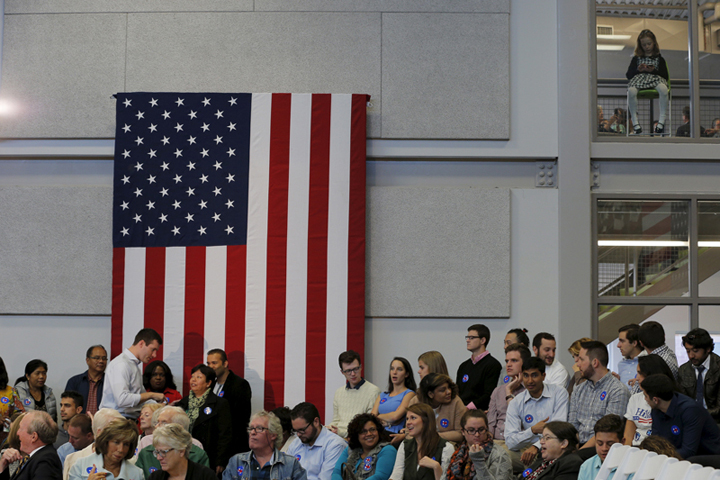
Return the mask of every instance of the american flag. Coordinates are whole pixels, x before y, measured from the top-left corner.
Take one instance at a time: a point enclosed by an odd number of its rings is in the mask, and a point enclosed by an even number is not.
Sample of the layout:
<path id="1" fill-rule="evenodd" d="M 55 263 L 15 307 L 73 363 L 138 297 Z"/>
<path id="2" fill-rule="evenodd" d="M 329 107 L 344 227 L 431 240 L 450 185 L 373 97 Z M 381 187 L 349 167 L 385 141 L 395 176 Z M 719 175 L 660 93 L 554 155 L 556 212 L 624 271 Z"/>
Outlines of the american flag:
<path id="1" fill-rule="evenodd" d="M 120 93 L 117 97 L 113 211 L 113 257 L 112 356 L 120 355 L 141 328 L 150 327 L 161 333 L 164 343 L 158 357 L 167 362 L 187 393 L 190 368 L 205 361 L 207 350 L 220 347 L 228 353 L 231 370 L 249 380 L 253 391 L 253 410 L 310 401 L 331 420 L 333 391 L 343 382 L 336 359 L 343 350 L 364 351 L 365 159 L 366 95 L 332 94 Z"/>

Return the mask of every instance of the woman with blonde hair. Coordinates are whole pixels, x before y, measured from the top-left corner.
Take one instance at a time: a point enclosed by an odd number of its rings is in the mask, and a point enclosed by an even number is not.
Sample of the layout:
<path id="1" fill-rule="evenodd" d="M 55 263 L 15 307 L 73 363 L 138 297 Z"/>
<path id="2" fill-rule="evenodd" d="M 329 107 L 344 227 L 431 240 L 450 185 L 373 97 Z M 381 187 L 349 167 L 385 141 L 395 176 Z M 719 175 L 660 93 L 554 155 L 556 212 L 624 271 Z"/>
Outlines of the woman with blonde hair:
<path id="1" fill-rule="evenodd" d="M 421 380 L 426 375 L 430 373 L 439 373 L 449 375 L 445 359 L 441 353 L 437 351 L 429 351 L 419 355 L 418 360 L 419 368 L 418 373 Z"/>
<path id="2" fill-rule="evenodd" d="M 573 368 L 574 375 L 568 383 L 567 390 L 569 395 L 572 394 L 574 387 L 585 381 L 579 368 L 577 364 L 579 354 L 581 347 L 581 343 L 592 341 L 592 339 L 584 337 L 573 342 L 569 348 L 568 347 L 568 351 L 572 356 L 574 361 Z"/>

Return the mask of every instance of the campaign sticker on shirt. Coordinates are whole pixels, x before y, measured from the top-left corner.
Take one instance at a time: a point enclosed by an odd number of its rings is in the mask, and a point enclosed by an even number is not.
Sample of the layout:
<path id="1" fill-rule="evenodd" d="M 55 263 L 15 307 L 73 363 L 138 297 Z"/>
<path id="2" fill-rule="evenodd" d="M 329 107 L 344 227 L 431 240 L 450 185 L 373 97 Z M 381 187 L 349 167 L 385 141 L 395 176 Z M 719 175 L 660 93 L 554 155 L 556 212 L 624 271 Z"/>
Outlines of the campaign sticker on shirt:
<path id="1" fill-rule="evenodd" d="M 469 377 L 466 373 L 462 378 L 462 382 L 464 383 L 468 381 L 469 379 Z"/>
<path id="2" fill-rule="evenodd" d="M 508 375 L 506 375 L 503 379 L 503 383 L 508 383 L 510 380 L 512 378 Z"/>
<path id="3" fill-rule="evenodd" d="M 155 467 L 151 467 L 148 469 L 150 473 L 152 473 L 156 471 L 158 469 Z"/>
<path id="4" fill-rule="evenodd" d="M 29 399 L 25 399 L 23 403 L 26 405 L 30 405 L 31 404 L 31 400 L 28 398 Z"/>
<path id="5" fill-rule="evenodd" d="M 301 456 L 302 455 L 298 454 L 295 456 L 298 461 L 302 460 L 301 459 Z"/>
<path id="6" fill-rule="evenodd" d="M 387 400 L 387 398 L 382 398 L 379 403 L 382 404 L 386 402 Z"/>
<path id="7" fill-rule="evenodd" d="M 136 457 L 138 454 L 139 448 L 136 448 L 134 454 Z"/>
<path id="8" fill-rule="evenodd" d="M 525 418 L 526 423 L 532 423 L 534 419 L 532 415 L 527 415 Z"/>
<path id="9" fill-rule="evenodd" d="M 436 457 L 432 457 L 432 460 L 435 461 L 436 461 Z"/>
<path id="10" fill-rule="evenodd" d="M 87 467 L 86 471 L 87 473 L 91 473 L 92 469 L 93 471 L 93 466 L 89 466 L 91 467 Z"/>
<path id="11" fill-rule="evenodd" d="M 363 468 L 366 471 L 370 471 L 372 468 L 372 456 L 365 458 Z"/>
<path id="12" fill-rule="evenodd" d="M 600 394 L 600 397 L 599 397 L 602 402 L 606 397 L 608 392 L 604 391 Z"/>
<path id="13" fill-rule="evenodd" d="M 653 435 L 652 434 L 652 430 L 648 430 L 647 432 L 647 436 Z"/>
<path id="14" fill-rule="evenodd" d="M 165 399 L 166 403 L 170 403 L 170 400 L 168 396 L 166 396 Z"/>
<path id="15" fill-rule="evenodd" d="M 2 397 L 1 399 L 0 397 L 0 402 L 2 402 L 4 404 L 10 403 L 8 402 L 10 401 L 8 397 Z"/>
<path id="16" fill-rule="evenodd" d="M 449 426 L 449 422 L 448 419 L 441 419 L 440 424 L 441 427 L 443 428 L 447 428 Z"/>
<path id="17" fill-rule="evenodd" d="M 680 430 L 678 426 L 674 425 L 671 428 L 671 430 L 674 435 L 678 435 L 680 434 Z"/>
<path id="18" fill-rule="evenodd" d="M 220 391 L 218 394 L 218 397 L 222 397 L 220 398 L 224 397 L 224 391 Z"/>
<path id="19" fill-rule="evenodd" d="M 241 476 L 242 476 L 243 472 L 243 466 L 238 466 L 237 471 L 238 475 Z"/>
<path id="20" fill-rule="evenodd" d="M 211 414 L 212 410 L 212 408 L 211 407 L 207 407 L 203 410 L 206 415 L 207 415 Z"/>
<path id="21" fill-rule="evenodd" d="M 524 470 L 522 474 L 524 478 L 530 475 L 533 471 L 532 469 L 528 468 L 529 469 Z"/>

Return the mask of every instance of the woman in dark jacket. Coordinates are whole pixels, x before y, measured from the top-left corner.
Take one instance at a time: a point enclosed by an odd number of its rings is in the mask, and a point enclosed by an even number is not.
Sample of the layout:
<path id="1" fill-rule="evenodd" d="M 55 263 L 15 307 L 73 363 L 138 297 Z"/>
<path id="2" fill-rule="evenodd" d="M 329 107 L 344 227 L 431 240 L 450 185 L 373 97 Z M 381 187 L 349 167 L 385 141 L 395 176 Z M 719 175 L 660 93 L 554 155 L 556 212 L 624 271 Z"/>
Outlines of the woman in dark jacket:
<path id="1" fill-rule="evenodd" d="M 532 466 L 524 471 L 522 476 L 527 480 L 576 480 L 583 461 L 579 456 L 574 453 L 577 449 L 579 443 L 577 430 L 573 425 L 567 422 L 555 421 L 546 424 L 541 439 L 541 457 Z"/>
<path id="2" fill-rule="evenodd" d="M 193 368 L 191 372 L 190 387 L 191 391 L 188 396 L 183 398 L 178 405 L 185 410 L 191 420 L 190 431 L 191 435 L 203 444 L 205 450 L 208 455 L 211 468 L 219 473 L 225 468 L 230 456 L 229 446 L 232 440 L 232 422 L 229 404 L 227 400 L 220 398 L 212 392 L 211 386 L 216 377 L 214 370 L 203 363 Z"/>

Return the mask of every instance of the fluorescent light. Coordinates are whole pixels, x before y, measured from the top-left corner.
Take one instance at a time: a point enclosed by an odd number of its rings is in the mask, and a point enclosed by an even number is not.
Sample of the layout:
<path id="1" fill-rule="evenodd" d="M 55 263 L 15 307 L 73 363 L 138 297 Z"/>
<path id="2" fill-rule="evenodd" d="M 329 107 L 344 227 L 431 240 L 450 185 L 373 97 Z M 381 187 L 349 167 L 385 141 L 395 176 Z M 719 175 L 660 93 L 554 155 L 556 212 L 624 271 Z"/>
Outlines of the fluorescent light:
<path id="1" fill-rule="evenodd" d="M 627 40 L 631 38 L 631 35 L 619 34 L 610 35 L 598 34 L 596 37 L 601 40 Z"/>
<path id="2" fill-rule="evenodd" d="M 598 240 L 598 246 L 617 246 L 640 247 L 688 247 L 688 241 L 678 241 L 658 240 L 654 241 L 636 240 Z"/>
<path id="3" fill-rule="evenodd" d="M 614 51 L 619 51 L 623 50 L 624 46 L 625 45 L 617 45 L 601 44 L 597 44 L 597 50 Z"/>
<path id="4" fill-rule="evenodd" d="M 702 241 L 698 242 L 698 247 L 720 247 L 720 241 Z"/>

